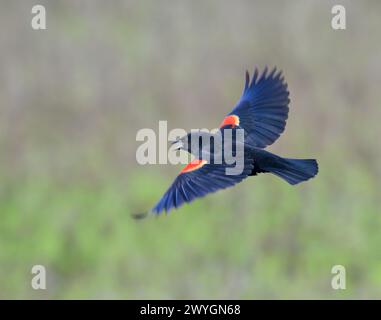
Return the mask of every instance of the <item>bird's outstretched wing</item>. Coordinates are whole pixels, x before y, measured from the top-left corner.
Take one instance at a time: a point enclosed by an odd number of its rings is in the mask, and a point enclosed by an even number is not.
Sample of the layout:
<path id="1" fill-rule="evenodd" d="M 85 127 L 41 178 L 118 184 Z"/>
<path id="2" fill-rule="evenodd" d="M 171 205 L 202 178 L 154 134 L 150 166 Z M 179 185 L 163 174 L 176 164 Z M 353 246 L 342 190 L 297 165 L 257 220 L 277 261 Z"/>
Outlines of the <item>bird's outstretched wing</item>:
<path id="1" fill-rule="evenodd" d="M 158 214 L 164 210 L 167 212 L 173 208 L 177 208 L 186 202 L 190 202 L 199 197 L 202 197 L 209 193 L 214 192 L 218 190 L 227 188 L 232 186 L 246 178 L 253 170 L 253 159 L 249 154 L 245 152 L 243 171 L 239 174 L 235 175 L 226 175 L 226 169 L 235 166 L 235 164 L 229 165 L 225 163 L 219 164 L 214 164 L 208 163 L 204 160 L 194 160 L 184 167 L 164 195 L 151 211 Z"/>
<path id="2" fill-rule="evenodd" d="M 251 80 L 248 72 L 246 70 L 245 85 L 241 98 L 231 112 L 227 115 L 221 124 L 220 128 L 229 127 L 239 127 L 245 129 L 245 142 L 255 147 L 263 148 L 273 143 L 280 135 L 284 131 L 288 114 L 289 94 L 286 83 L 284 81 L 281 71 L 277 72 L 275 67 L 267 76 L 267 66 L 260 76 L 256 68 Z"/>

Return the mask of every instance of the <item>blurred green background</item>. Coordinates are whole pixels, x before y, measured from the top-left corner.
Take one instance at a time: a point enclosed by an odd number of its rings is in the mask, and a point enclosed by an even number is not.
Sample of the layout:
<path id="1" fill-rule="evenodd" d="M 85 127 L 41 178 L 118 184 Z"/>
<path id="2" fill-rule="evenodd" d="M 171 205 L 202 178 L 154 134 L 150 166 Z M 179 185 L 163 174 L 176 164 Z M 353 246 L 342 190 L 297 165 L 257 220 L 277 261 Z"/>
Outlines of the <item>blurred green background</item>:
<path id="1" fill-rule="evenodd" d="M 381 171 L 380 167 L 381 35 L 381 1 L 315 1 L 309 0 L 273 1 L 62 1 L 3 1 L 0 11 L 0 162 L 0 298 L 62 299 L 71 298 L 131 299 L 144 298 L 233 298 L 251 299 L 264 298 L 381 298 Z M 283 70 L 291 95 L 290 114 L 285 133 L 268 149 L 283 156 L 319 159 L 320 173 L 315 179 L 294 188 L 272 175 L 261 175 L 185 206 L 167 216 L 137 221 L 131 219 L 130 213 L 148 209 L 160 198 L 182 166 L 167 165 L 140 166 L 134 156 L 139 143 L 135 139 L 137 130 L 143 128 L 158 129 L 158 120 L 169 120 L 169 128 L 215 128 L 234 105 L 241 94 L 245 69 L 275 65 Z M 331 9 L 334 4 L 344 4 L 347 14 L 347 30 L 335 32 L 331 27 Z M 31 287 L 31 267 L 40 263 L 47 268 L 47 290 L 34 291 Z M 30 26 L 32 5 L 44 4 L 47 12 L 47 30 L 35 31 Z M 331 268 L 338 264 L 346 267 L 346 290 L 333 291 Z"/>

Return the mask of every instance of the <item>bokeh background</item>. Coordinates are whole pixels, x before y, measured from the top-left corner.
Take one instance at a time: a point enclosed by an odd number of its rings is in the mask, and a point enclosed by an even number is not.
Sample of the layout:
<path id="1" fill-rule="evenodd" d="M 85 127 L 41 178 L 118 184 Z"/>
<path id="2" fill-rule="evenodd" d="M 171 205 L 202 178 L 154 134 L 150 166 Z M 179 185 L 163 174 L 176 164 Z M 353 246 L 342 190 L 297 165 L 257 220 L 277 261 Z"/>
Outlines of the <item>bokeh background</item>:
<path id="1" fill-rule="evenodd" d="M 274 299 L 293 298 L 381 298 L 381 172 L 380 165 L 381 1 L 315 1 L 309 0 L 273 1 L 86 1 L 4 1 L 0 6 L 0 298 L 63 299 L 71 298 L 128 299 L 149 298 Z M 167 165 L 138 165 L 135 158 L 137 129 L 146 128 L 158 129 L 158 120 L 168 120 L 169 129 L 215 128 L 237 100 L 242 90 L 245 70 L 267 65 L 282 69 L 289 86 L 291 98 L 289 121 L 284 134 L 269 150 L 284 156 L 319 159 L 320 173 L 315 179 L 294 188 L 272 175 L 261 175 L 185 206 L 167 216 L 137 221 L 131 219 L 131 213 L 148 209 L 160 198 L 182 166 Z M 31 29 L 31 7 L 37 3 L 45 5 L 47 13 L 47 30 L 37 31 Z M 347 15 L 347 30 L 338 32 L 331 28 L 331 9 L 334 4 L 344 4 Z M 47 291 L 31 289 L 31 267 L 40 263 L 47 268 Z M 339 264 L 346 267 L 346 290 L 333 291 L 331 268 Z"/>

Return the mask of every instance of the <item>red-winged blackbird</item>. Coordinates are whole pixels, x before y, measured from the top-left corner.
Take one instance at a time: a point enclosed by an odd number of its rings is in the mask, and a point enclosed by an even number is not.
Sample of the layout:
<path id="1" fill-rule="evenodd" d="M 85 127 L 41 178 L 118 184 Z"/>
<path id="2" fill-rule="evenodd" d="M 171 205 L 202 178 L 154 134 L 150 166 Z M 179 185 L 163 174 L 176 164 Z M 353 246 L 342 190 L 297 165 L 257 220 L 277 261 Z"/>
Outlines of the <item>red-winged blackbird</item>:
<path id="1" fill-rule="evenodd" d="M 276 175 L 293 185 L 314 177 L 318 171 L 317 161 L 313 159 L 295 159 L 283 158 L 262 149 L 274 142 L 284 130 L 288 116 L 289 93 L 281 71 L 277 72 L 275 67 L 268 75 L 266 67 L 260 77 L 256 68 L 252 80 L 246 70 L 245 84 L 242 96 L 234 108 L 224 119 L 216 135 L 222 136 L 222 145 L 224 146 L 226 130 L 232 132 L 242 128 L 244 133 L 243 166 L 240 174 L 227 174 L 227 169 L 233 166 L 222 157 L 222 161 L 218 163 L 214 161 L 217 150 L 210 147 L 211 143 L 206 147 L 199 141 L 207 141 L 214 138 L 213 134 L 200 131 L 192 132 L 178 140 L 179 148 L 197 155 L 197 158 L 185 166 L 164 195 L 151 211 L 157 214 L 163 211 L 168 211 L 209 193 L 232 186 L 249 176 L 253 176 L 259 173 L 271 173 Z M 197 154 L 192 147 L 196 146 Z"/>

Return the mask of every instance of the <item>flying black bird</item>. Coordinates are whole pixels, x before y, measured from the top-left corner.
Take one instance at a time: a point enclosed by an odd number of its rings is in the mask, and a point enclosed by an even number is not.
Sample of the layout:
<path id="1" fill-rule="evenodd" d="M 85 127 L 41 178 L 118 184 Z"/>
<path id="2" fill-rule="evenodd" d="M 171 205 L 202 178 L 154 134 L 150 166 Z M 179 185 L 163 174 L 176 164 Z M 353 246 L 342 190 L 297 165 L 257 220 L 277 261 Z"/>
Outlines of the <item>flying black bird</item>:
<path id="1" fill-rule="evenodd" d="M 230 187 L 250 176 L 254 176 L 260 173 L 271 173 L 283 179 L 292 185 L 305 181 L 315 176 L 318 171 L 317 161 L 313 159 L 296 159 L 284 158 L 263 150 L 267 146 L 272 144 L 284 130 L 288 116 L 289 93 L 281 71 L 277 72 L 275 67 L 269 74 L 266 66 L 260 77 L 256 68 L 251 80 L 248 72 L 246 70 L 245 84 L 242 96 L 232 111 L 224 118 L 217 133 L 213 134 L 200 131 L 190 133 L 176 141 L 179 145 L 179 149 L 184 149 L 197 157 L 183 168 L 172 184 L 160 200 L 150 211 L 157 214 L 163 211 L 167 212 L 173 208 L 177 208 L 186 202 L 190 202 L 196 198 L 204 196 L 209 193 Z M 233 164 L 227 162 L 223 155 L 220 162 L 215 161 L 217 154 L 223 154 L 227 130 L 233 133 L 242 128 L 244 133 L 243 147 L 240 158 L 243 165 L 242 170 L 236 174 L 227 174 L 227 169 L 232 168 Z M 203 142 L 212 139 L 222 137 L 222 148 L 212 147 L 212 143 L 203 146 Z M 234 149 L 237 156 L 238 140 L 233 137 L 230 147 Z"/>

